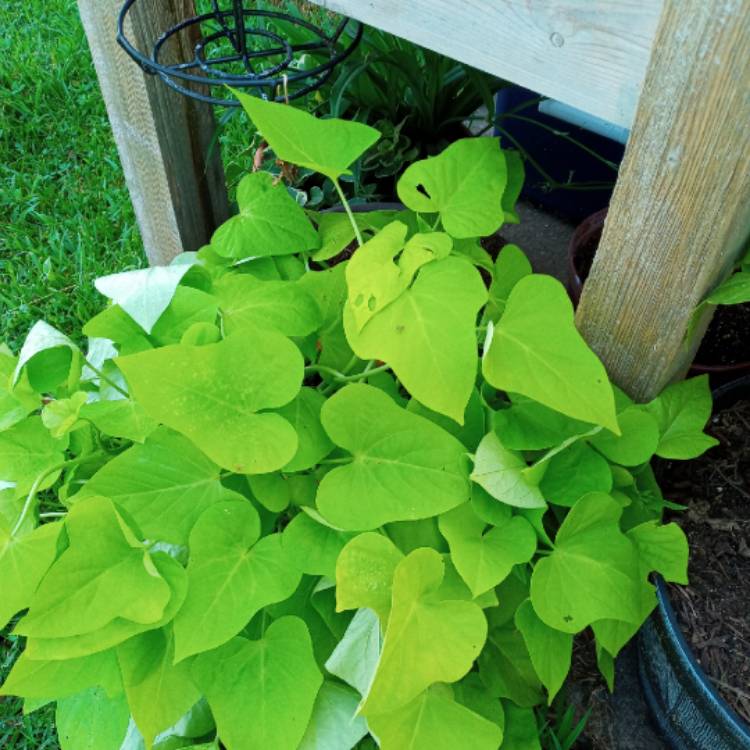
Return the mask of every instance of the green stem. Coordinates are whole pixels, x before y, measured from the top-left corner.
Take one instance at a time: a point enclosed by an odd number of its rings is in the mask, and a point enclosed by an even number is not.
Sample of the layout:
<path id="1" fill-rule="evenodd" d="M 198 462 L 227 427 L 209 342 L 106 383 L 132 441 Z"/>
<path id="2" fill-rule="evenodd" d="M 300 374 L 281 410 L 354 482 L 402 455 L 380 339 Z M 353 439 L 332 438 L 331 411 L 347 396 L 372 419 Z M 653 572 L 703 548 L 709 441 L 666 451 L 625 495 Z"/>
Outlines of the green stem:
<path id="1" fill-rule="evenodd" d="M 383 372 L 391 368 L 386 364 L 375 368 L 367 369 L 363 372 L 352 375 L 347 375 L 330 367 L 322 365 L 310 365 L 305 368 L 305 373 L 321 373 L 330 375 L 339 382 L 353 382 L 365 379 L 376 373 Z"/>
<path id="2" fill-rule="evenodd" d="M 107 455 L 102 452 L 97 452 L 66 461 L 60 463 L 52 467 L 47 469 L 38 475 L 32 484 L 19 517 L 11 532 L 11 536 L 15 537 L 22 527 L 33 505 L 35 499 L 44 480 L 55 473 L 62 470 L 76 466 L 87 461 Z"/>
<path id="3" fill-rule="evenodd" d="M 39 514 L 40 519 L 55 518 L 59 518 L 67 516 L 67 512 L 45 512 Z"/>
<path id="4" fill-rule="evenodd" d="M 333 182 L 343 206 L 347 214 L 355 233 L 355 236 L 360 248 L 364 243 L 360 230 L 350 206 L 348 201 L 338 180 L 334 178 Z"/>
<path id="5" fill-rule="evenodd" d="M 130 394 L 123 389 L 96 367 L 89 361 L 86 358 L 84 361 L 87 367 L 90 369 L 104 381 L 106 382 L 117 391 L 126 398 L 130 398 Z"/>

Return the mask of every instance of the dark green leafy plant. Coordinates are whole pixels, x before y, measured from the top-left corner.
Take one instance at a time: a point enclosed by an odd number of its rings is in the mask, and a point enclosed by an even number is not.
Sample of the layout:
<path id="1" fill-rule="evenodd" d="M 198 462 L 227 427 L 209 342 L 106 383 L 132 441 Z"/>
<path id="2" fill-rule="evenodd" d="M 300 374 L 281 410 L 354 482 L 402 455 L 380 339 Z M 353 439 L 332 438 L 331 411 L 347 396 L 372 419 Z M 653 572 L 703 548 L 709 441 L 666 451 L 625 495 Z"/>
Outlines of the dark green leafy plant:
<path id="1" fill-rule="evenodd" d="M 168 266 L 104 277 L 96 285 L 113 303 L 86 325 L 87 352 L 43 321 L 35 324 L 18 355 L 2 350 L 0 400 L 0 626 L 19 616 L 13 631 L 26 645 L 0 692 L 24 698 L 27 711 L 54 702 L 63 750 L 138 748 L 374 748 L 533 750 L 547 730 L 533 710 L 556 697 L 569 670 L 574 636 L 589 626 L 595 632 L 599 665 L 611 684 L 614 658 L 656 605 L 650 572 L 685 583 L 688 545 L 677 525 L 660 523 L 664 504 L 648 463 L 653 455 L 690 459 L 714 443 L 702 431 L 711 407 L 705 378 L 674 384 L 652 403 L 638 406 L 609 383 L 603 367 L 575 330 L 572 307 L 558 281 L 533 274 L 520 249 L 508 245 L 493 263 L 477 242 L 512 216 L 521 167 L 491 139 L 459 140 L 438 156 L 411 165 L 398 184 L 405 211 L 311 221 L 264 172 L 243 179 L 239 215 L 218 231 L 209 246 Z M 263 135 L 282 158 L 338 181 L 379 134 L 365 125 L 336 120 L 319 121 L 286 105 L 242 99 Z M 556 736 L 567 747 L 580 730 L 563 715 Z M 348 261 L 327 265 L 354 236 L 361 245 Z"/>

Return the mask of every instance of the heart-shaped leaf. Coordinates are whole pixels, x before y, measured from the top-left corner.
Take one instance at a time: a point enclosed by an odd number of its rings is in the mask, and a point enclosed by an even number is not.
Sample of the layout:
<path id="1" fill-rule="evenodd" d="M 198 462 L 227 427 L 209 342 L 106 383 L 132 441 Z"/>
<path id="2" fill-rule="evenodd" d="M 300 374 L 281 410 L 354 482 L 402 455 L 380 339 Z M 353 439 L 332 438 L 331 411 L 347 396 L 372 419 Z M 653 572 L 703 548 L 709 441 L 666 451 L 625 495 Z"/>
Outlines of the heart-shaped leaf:
<path id="1" fill-rule="evenodd" d="M 42 320 L 36 322 L 29 332 L 22 346 L 11 382 L 12 387 L 19 383 L 23 371 L 25 370 L 31 387 L 39 393 L 44 393 L 52 390 L 69 378 L 71 369 L 78 360 L 80 353 L 75 343 L 62 333 Z"/>

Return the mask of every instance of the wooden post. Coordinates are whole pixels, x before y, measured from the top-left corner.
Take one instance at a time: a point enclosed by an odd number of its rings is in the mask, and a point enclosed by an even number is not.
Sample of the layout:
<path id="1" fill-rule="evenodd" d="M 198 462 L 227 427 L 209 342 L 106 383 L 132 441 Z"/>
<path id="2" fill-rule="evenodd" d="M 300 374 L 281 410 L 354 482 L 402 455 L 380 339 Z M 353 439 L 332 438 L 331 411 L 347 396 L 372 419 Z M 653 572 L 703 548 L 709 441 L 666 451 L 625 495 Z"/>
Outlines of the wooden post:
<path id="1" fill-rule="evenodd" d="M 78 0 L 79 11 L 85 29 L 148 259 L 152 265 L 165 264 L 183 250 L 196 250 L 208 242 L 213 231 L 229 214 L 224 177 L 218 146 L 209 154 L 215 126 L 210 105 L 202 104 L 172 91 L 158 77 L 145 75 L 116 43 L 116 20 L 123 0 Z M 149 50 L 161 32 L 194 13 L 193 0 L 140 0 L 132 10 L 133 23 L 127 34 L 143 50 Z M 190 42 L 183 33 L 178 41 L 186 46 Z"/>
<path id="2" fill-rule="evenodd" d="M 666 0 L 633 128 L 600 245 L 578 309 L 577 322 L 586 339 L 603 360 L 615 382 L 640 401 L 650 399 L 673 378 L 684 373 L 698 344 L 685 345 L 686 328 L 696 305 L 729 272 L 750 232 L 750 0 Z"/>

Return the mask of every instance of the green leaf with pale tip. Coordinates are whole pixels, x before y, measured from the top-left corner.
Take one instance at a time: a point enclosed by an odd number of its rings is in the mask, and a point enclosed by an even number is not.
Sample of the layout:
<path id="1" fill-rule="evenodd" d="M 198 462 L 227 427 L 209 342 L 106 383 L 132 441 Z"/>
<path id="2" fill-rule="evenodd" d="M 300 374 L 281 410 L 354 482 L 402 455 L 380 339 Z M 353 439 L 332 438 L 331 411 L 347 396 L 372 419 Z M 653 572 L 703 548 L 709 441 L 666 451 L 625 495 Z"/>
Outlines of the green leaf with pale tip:
<path id="1" fill-rule="evenodd" d="M 508 576 L 515 565 L 528 562 L 536 551 L 536 535 L 531 525 L 522 517 L 511 517 L 501 524 L 487 529 L 486 523 L 475 514 L 471 503 L 467 503 L 439 517 L 440 531 L 449 543 L 453 563 L 461 576 L 476 597 L 493 588 Z"/>
<path id="2" fill-rule="evenodd" d="M 472 750 L 497 750 L 503 737 L 503 733 L 499 726 L 455 701 L 448 686 L 437 686 L 426 691 L 407 704 L 390 713 L 368 717 L 368 723 L 373 733 L 378 737 L 381 750 L 453 750 L 470 745 Z"/>
<path id="3" fill-rule="evenodd" d="M 282 546 L 281 534 L 274 534 L 260 539 L 260 522 L 257 512 L 249 503 L 229 501 L 219 503 L 206 510 L 198 520 L 190 535 L 190 557 L 187 570 L 188 580 L 188 596 L 174 623 L 176 661 L 224 644 L 237 634 L 256 613 L 269 604 L 282 601 L 293 594 L 302 576 L 292 565 Z"/>
<path id="4" fill-rule="evenodd" d="M 336 563 L 340 552 L 352 537 L 352 533 L 338 531 L 315 520 L 305 512 L 301 512 L 291 520 L 284 530 L 282 537 L 282 543 L 290 561 L 301 573 L 336 578 Z"/>
<path id="5" fill-rule="evenodd" d="M 48 571 L 31 599 L 29 611 L 16 628 L 17 633 L 38 638 L 61 638 L 94 632 L 118 617 L 144 625 L 158 621 L 164 612 L 171 595 L 169 584 L 160 575 L 144 545 L 140 543 L 117 512 L 111 500 L 103 498 L 90 498 L 73 505 L 64 522 L 69 545 Z"/>
<path id="6" fill-rule="evenodd" d="M 455 507 L 468 499 L 469 485 L 465 463 L 465 449 L 456 439 L 434 424 L 399 407 L 383 392 L 371 386 L 357 384 L 346 386 L 327 401 L 321 412 L 321 422 L 334 443 L 352 454 L 352 463 L 335 468 L 323 477 L 316 500 L 319 512 L 333 525 L 345 530 L 369 530 L 389 522 L 430 517 Z"/>
<path id="7" fill-rule="evenodd" d="M 601 432 L 590 439 L 591 444 L 608 459 L 614 463 L 626 466 L 636 466 L 648 462 L 652 457 L 657 448 L 659 441 L 659 429 L 655 418 L 641 407 L 637 406 L 632 406 L 619 413 L 618 418 L 621 434 L 618 436 L 606 431 Z"/>
<path id="8" fill-rule="evenodd" d="M 22 346 L 11 382 L 15 386 L 19 381 L 24 370 L 33 389 L 40 393 L 51 391 L 69 378 L 75 357 L 79 356 L 79 350 L 75 343 L 65 335 L 42 320 L 36 322 L 27 335 Z"/>
<path id="9" fill-rule="evenodd" d="M 128 730 L 130 714 L 125 696 L 108 697 L 106 693 L 98 688 L 91 688 L 77 695 L 64 699 L 58 703 L 55 720 L 61 750 L 121 750 Z"/>
<path id="10" fill-rule="evenodd" d="M 169 585 L 171 596 L 161 618 L 154 623 L 142 624 L 119 617 L 116 618 L 100 629 L 74 636 L 49 638 L 28 638 L 26 652 L 33 660 L 59 660 L 74 659 L 105 651 L 141 633 L 162 627 L 172 621 L 185 600 L 187 588 L 187 578 L 184 568 L 174 559 L 163 552 L 155 552 L 151 555 L 155 570 Z"/>
<path id="11" fill-rule="evenodd" d="M 58 547 L 58 538 L 63 526 L 61 523 L 48 524 L 37 528 L 29 533 L 21 534 L 15 537 L 10 537 L 10 526 L 6 529 L 0 518 L 0 580 L 2 584 L 3 593 L 0 599 L 0 629 L 4 628 L 15 614 L 28 607 L 39 584 L 56 558 Z"/>
<path id="12" fill-rule="evenodd" d="M 656 521 L 650 521 L 639 525 L 629 530 L 626 535 L 633 541 L 638 551 L 641 566 L 648 571 L 657 571 L 665 580 L 684 585 L 688 585 L 688 561 L 689 553 L 688 542 L 684 532 L 676 523 L 661 525 Z"/>
<path id="13" fill-rule="evenodd" d="M 330 681 L 325 681 L 319 690 L 308 727 L 297 750 L 351 750 L 369 731 L 364 719 L 356 714 L 360 696 L 349 687 Z"/>
<path id="14" fill-rule="evenodd" d="M 223 498 L 225 491 L 220 481 L 220 468 L 196 448 L 190 440 L 166 428 L 159 428 L 148 436 L 144 444 L 131 447 L 104 465 L 85 485 L 75 497 L 76 502 L 84 497 L 97 495 L 108 497 L 134 520 L 147 539 L 186 545 L 191 529 L 202 512 Z"/>
<path id="15" fill-rule="evenodd" d="M 150 417 L 187 436 L 210 458 L 224 468 L 236 473 L 264 473 L 279 469 L 292 459 L 297 449 L 297 436 L 291 424 L 277 414 L 258 412 L 287 405 L 297 394 L 302 384 L 304 361 L 299 351 L 289 339 L 272 330 L 248 329 L 230 336 L 220 343 L 203 346 L 174 345 L 119 358 L 115 361 L 126 377 L 136 401 L 140 403 Z"/>
<path id="16" fill-rule="evenodd" d="M 146 749 L 150 750 L 157 735 L 172 727 L 200 698 L 200 694 L 191 679 L 190 669 L 187 663 L 173 664 L 174 646 L 171 633 L 160 628 L 138 635 L 117 647 L 117 656 L 130 712 L 145 742 Z"/>
<path id="17" fill-rule="evenodd" d="M 320 173 L 335 181 L 339 176 L 351 174 L 349 166 L 380 138 L 380 132 L 362 123 L 347 121 L 335 118 L 321 119 L 293 106 L 268 101 L 233 90 L 235 94 L 252 121 L 279 159 Z"/>
<path id="18" fill-rule="evenodd" d="M 141 405 L 128 399 L 119 399 L 114 401 L 96 401 L 83 404 L 79 412 L 80 419 L 89 421 L 101 432 L 106 435 L 128 439 L 142 444 L 158 427 L 158 423 L 149 417 Z"/>
<path id="19" fill-rule="evenodd" d="M 357 356 L 363 359 L 379 359 L 389 364 L 402 384 L 413 397 L 432 410 L 446 415 L 463 425 L 465 410 L 475 384 L 477 360 L 476 320 L 478 312 L 487 299 L 487 293 L 479 273 L 466 259 L 450 257 L 427 264 L 420 272 L 411 287 L 369 321 L 365 328 L 358 332 L 349 307 L 344 309 L 344 325 L 348 342 Z"/>
<path id="20" fill-rule="evenodd" d="M 507 180 L 506 160 L 497 140 L 492 138 L 469 138 L 456 141 L 438 155 L 416 162 L 407 168 L 397 183 L 398 198 L 409 208 L 420 213 L 438 213 L 446 232 L 456 238 L 482 237 L 492 234 L 502 225 L 504 218 L 502 199 Z"/>
<path id="21" fill-rule="evenodd" d="M 147 333 L 151 333 L 154 326 L 171 302 L 179 284 L 191 267 L 190 263 L 178 263 L 168 266 L 159 266 L 114 274 L 97 279 L 94 284 L 99 292 L 112 300 L 137 323 Z"/>
<path id="22" fill-rule="evenodd" d="M 318 235 L 301 206 L 292 198 L 283 182 L 277 182 L 270 173 L 258 171 L 247 175 L 240 181 L 237 190 L 238 214 L 225 221 L 214 233 L 211 240 L 211 248 L 223 257 L 239 259 L 276 255 L 283 255 L 304 252 L 317 248 L 319 243 Z"/>
<path id="23" fill-rule="evenodd" d="M 542 748 L 539 737 L 539 730 L 533 709 L 519 707 L 510 702 L 504 703 L 506 721 L 504 737 L 501 750 L 541 750 Z"/>
<path id="24" fill-rule="evenodd" d="M 546 502 L 538 486 L 527 480 L 523 472 L 528 466 L 521 455 L 505 448 L 494 432 L 486 435 L 478 446 L 474 459 L 474 469 L 471 475 L 472 481 L 480 485 L 493 497 L 506 504 L 523 508 L 546 508 Z"/>
<path id="25" fill-rule="evenodd" d="M 606 459 L 584 442 L 576 442 L 550 459 L 539 487 L 547 501 L 556 505 L 572 507 L 579 498 L 591 492 L 609 493 L 613 484 L 611 467 Z"/>
<path id="26" fill-rule="evenodd" d="M 262 281 L 249 274 L 229 274 L 216 281 L 213 291 L 218 298 L 225 332 L 229 334 L 251 327 L 266 328 L 271 327 L 288 336 L 305 336 L 318 329 L 322 322 L 322 316 L 314 298 L 302 286 L 299 282 L 289 281 Z"/>
<path id="27" fill-rule="evenodd" d="M 677 459 L 687 459 L 697 457 L 719 443 L 716 439 L 702 432 L 711 415 L 712 402 L 708 376 L 703 375 L 670 385 L 654 400 L 645 407 L 655 418 L 659 427 L 660 436 L 656 454 L 662 458 Z"/>
<path id="28" fill-rule="evenodd" d="M 60 438 L 54 438 L 42 423 L 41 416 L 31 416 L 0 433 L 0 481 L 15 483 L 20 491 L 27 490 L 37 477 L 51 470 L 62 462 L 70 440 L 66 434 Z M 54 472 L 38 489 L 45 489 L 52 485 L 58 476 Z"/>
<path id="29" fill-rule="evenodd" d="M 298 439 L 298 448 L 296 454 L 282 469 L 286 472 L 295 472 L 307 470 L 313 467 L 333 450 L 334 446 L 323 427 L 320 418 L 321 410 L 326 400 L 320 392 L 313 388 L 303 387 L 295 399 L 277 411 L 295 428 Z"/>
<path id="30" fill-rule="evenodd" d="M 487 623 L 480 607 L 473 602 L 443 599 L 438 591 L 443 580 L 445 567 L 441 556 L 433 550 L 425 548 L 412 552 L 397 565 L 393 580 L 392 606 L 385 634 L 383 649 L 376 673 L 360 712 L 369 718 L 398 709 L 414 699 L 435 682 L 455 682 L 466 674 L 481 651 L 487 635 Z"/>
<path id="31" fill-rule="evenodd" d="M 524 395 L 573 418 L 603 426 L 619 435 L 613 392 L 603 365 L 576 330 L 572 305 L 562 284 L 548 276 L 534 274 L 521 279 L 510 292 L 504 313 L 492 332 L 491 341 L 483 359 L 483 373 L 489 383 L 499 389 Z"/>
<path id="32" fill-rule="evenodd" d="M 93 687 L 102 687 L 111 695 L 121 691 L 122 685 L 119 666 L 113 649 L 92 655 L 68 660 L 32 660 L 25 652 L 18 658 L 6 680 L 0 689 L 0 694 L 17 696 L 28 699 L 45 699 L 58 700 L 69 697 Z"/>
<path id="33" fill-rule="evenodd" d="M 325 663 L 326 670 L 357 690 L 361 696 L 366 695 L 375 673 L 382 648 L 382 636 L 381 625 L 377 614 L 372 609 L 365 608 L 357 610 L 343 636 Z"/>
<path id="34" fill-rule="evenodd" d="M 507 301 L 511 291 L 520 280 L 532 273 L 532 268 L 528 259 L 521 249 L 515 244 L 508 244 L 503 247 L 498 255 L 494 265 L 493 279 L 489 291 L 490 302 L 494 305 L 493 313 L 500 315 L 504 312 Z"/>
<path id="35" fill-rule="evenodd" d="M 336 588 L 337 610 L 368 608 L 376 612 L 384 624 L 388 620 L 391 604 L 391 593 L 393 578 L 396 568 L 404 556 L 389 539 L 383 535 L 372 532 L 358 535 L 344 546 L 339 555 L 336 564 Z"/>
<path id="36" fill-rule="evenodd" d="M 41 413 L 43 424 L 50 432 L 53 438 L 60 438 L 73 430 L 79 423 L 79 414 L 88 397 L 85 392 L 78 391 L 69 398 L 54 400 L 44 406 Z"/>
<path id="37" fill-rule="evenodd" d="M 619 520 L 622 513 L 622 507 L 609 496 L 602 493 L 590 493 L 579 500 L 569 512 L 557 533 L 553 552 L 536 563 L 531 581 L 531 600 L 537 614 L 550 627 L 569 633 L 577 633 L 596 620 L 613 619 L 637 623 L 640 619 L 640 578 L 637 549 L 631 540 L 619 530 Z"/>
<path id="38" fill-rule="evenodd" d="M 251 641 L 237 637 L 221 648 L 198 656 L 192 664 L 192 678 L 206 697 L 216 720 L 219 737 L 228 750 L 244 750 L 248 748 L 266 748 L 276 750 L 297 750 L 313 713 L 315 701 L 323 680 L 314 658 L 310 636 L 304 622 L 296 617 L 284 617 L 271 623 L 261 640 Z"/>
<path id="39" fill-rule="evenodd" d="M 572 655 L 573 635 L 548 627 L 537 615 L 530 600 L 526 600 L 519 607 L 515 615 L 515 623 L 522 635 L 535 670 L 548 692 L 548 703 L 550 704 L 559 691 L 570 669 Z"/>

